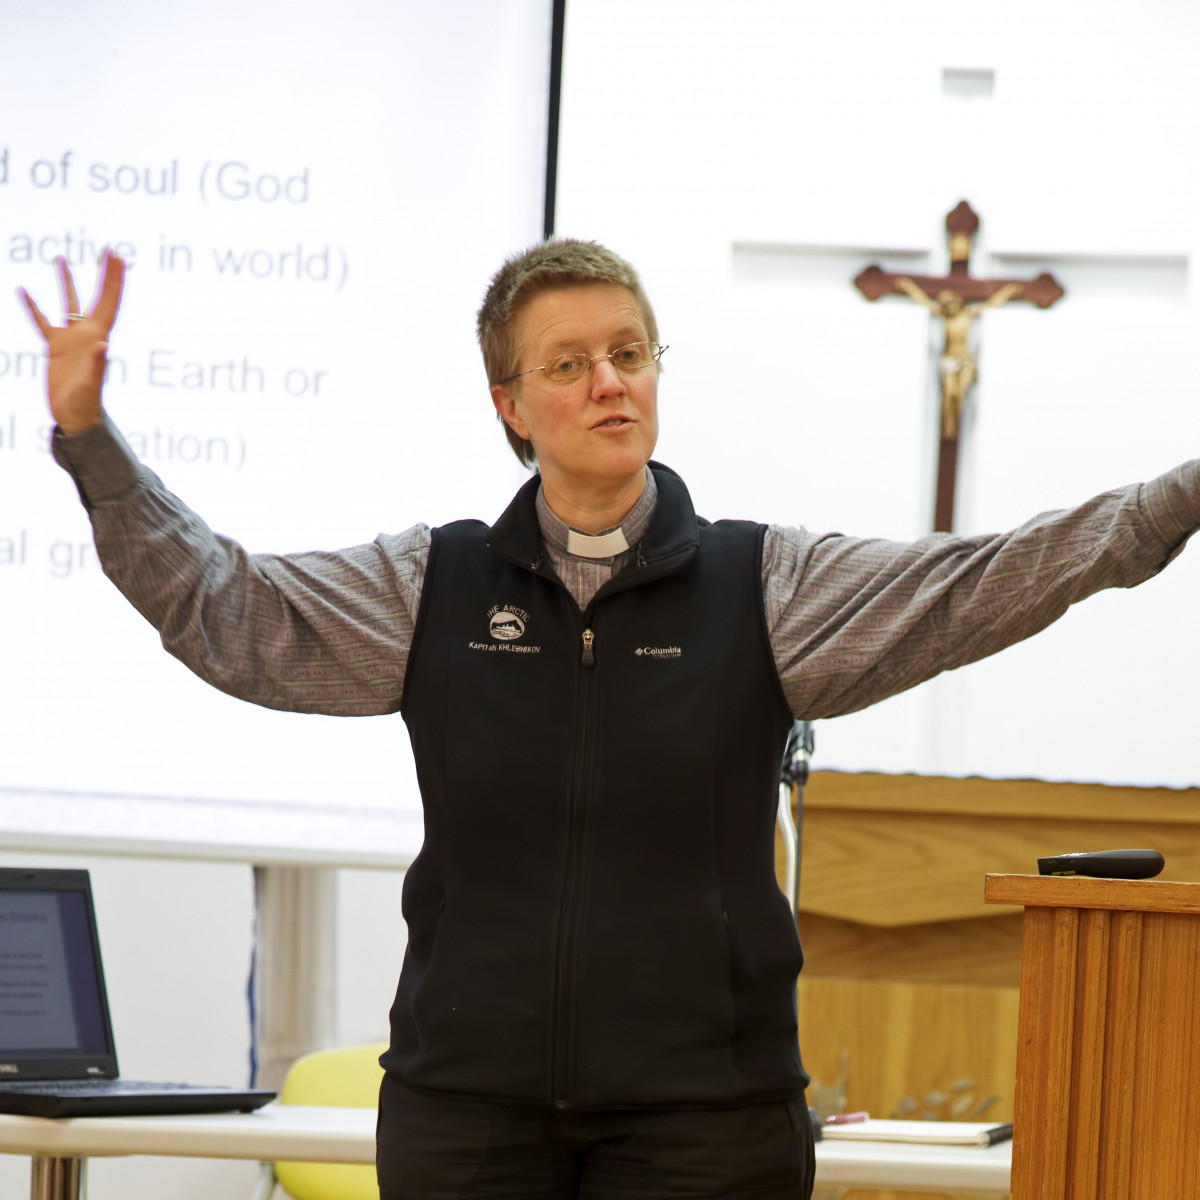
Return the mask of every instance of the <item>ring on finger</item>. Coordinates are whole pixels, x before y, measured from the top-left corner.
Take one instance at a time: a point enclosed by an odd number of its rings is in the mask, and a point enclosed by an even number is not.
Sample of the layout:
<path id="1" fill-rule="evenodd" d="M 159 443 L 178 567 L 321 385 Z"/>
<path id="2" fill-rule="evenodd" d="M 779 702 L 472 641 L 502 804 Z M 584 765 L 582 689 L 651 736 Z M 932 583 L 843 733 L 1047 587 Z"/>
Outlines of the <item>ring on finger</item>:
<path id="1" fill-rule="evenodd" d="M 78 321 L 86 320 L 86 315 L 79 313 L 67 313 L 68 324 Z"/>

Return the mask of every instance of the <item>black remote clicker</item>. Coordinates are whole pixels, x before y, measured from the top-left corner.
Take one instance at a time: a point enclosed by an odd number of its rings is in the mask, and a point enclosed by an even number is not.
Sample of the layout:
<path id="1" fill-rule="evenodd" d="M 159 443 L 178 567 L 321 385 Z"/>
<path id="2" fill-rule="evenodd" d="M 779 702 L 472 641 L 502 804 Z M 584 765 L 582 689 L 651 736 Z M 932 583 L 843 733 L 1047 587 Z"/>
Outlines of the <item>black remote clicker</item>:
<path id="1" fill-rule="evenodd" d="M 1131 879 L 1147 879 L 1158 875 L 1164 869 L 1164 858 L 1158 851 L 1151 849 L 1122 849 L 1097 852 L 1085 852 L 1069 853 L 1038 859 L 1039 871 L 1041 875 L 1075 875 L 1102 878 Z"/>

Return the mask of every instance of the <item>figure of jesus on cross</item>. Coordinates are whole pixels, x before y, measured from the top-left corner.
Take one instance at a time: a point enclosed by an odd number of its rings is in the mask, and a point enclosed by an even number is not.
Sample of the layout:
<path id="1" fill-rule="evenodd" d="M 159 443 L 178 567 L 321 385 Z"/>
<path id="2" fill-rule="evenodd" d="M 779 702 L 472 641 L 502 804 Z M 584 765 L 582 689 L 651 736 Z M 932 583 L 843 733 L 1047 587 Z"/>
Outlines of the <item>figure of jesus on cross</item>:
<path id="1" fill-rule="evenodd" d="M 969 343 L 972 322 L 985 310 L 999 307 L 1020 294 L 1023 285 L 1016 283 L 1006 284 L 985 301 L 965 304 L 958 292 L 947 289 L 939 292 L 933 300 L 908 276 L 898 276 L 895 281 L 896 286 L 944 322 L 945 342 L 939 365 L 941 394 L 940 433 L 942 441 L 957 441 L 962 413 L 967 394 L 977 377 L 977 364 Z"/>
<path id="2" fill-rule="evenodd" d="M 979 217 L 964 200 L 945 218 L 950 240 L 950 273 L 943 277 L 891 274 L 874 265 L 863 270 L 853 282 L 868 300 L 874 301 L 887 294 L 906 294 L 944 323 L 944 345 L 939 361 L 940 404 L 938 472 L 934 524 L 935 533 L 952 531 L 960 428 L 965 401 L 978 375 L 975 355 L 970 343 L 973 322 L 985 311 L 1018 299 L 1046 309 L 1065 294 L 1063 289 L 1051 275 L 1043 274 L 1030 281 L 979 279 L 968 274 L 973 235 L 979 226 Z"/>

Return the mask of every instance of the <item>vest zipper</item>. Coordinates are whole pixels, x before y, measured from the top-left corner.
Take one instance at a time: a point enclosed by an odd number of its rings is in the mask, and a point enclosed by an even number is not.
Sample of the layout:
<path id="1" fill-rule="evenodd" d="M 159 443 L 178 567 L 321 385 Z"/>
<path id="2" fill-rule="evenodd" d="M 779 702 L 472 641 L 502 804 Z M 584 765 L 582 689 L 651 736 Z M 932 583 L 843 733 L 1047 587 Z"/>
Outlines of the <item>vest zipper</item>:
<path id="1" fill-rule="evenodd" d="M 574 1099 L 573 1061 L 574 1045 L 573 948 L 579 909 L 592 767 L 592 747 L 597 675 L 595 669 L 594 632 L 590 627 L 580 631 L 583 650 L 579 680 L 579 719 L 576 742 L 577 750 L 566 822 L 567 855 L 562 885 L 555 971 L 554 1047 L 551 1074 L 551 1096 L 554 1107 L 561 1110 L 573 1107 Z"/>

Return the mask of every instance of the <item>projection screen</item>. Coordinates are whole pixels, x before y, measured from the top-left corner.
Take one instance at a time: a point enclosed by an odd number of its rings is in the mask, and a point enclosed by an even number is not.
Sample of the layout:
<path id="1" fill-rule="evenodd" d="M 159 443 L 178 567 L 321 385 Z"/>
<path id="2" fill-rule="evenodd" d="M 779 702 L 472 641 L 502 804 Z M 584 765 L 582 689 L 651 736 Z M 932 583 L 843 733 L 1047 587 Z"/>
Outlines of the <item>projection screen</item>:
<path id="1" fill-rule="evenodd" d="M 22 284 L 58 315 L 53 259 L 62 254 L 90 293 L 99 249 L 111 244 L 130 261 L 124 306 L 111 342 L 108 410 L 146 464 L 216 529 L 256 551 L 329 550 L 422 522 L 497 516 L 524 475 L 494 421 L 472 323 L 487 280 L 505 256 L 540 238 L 546 162 L 551 0 L 419 0 L 341 5 L 270 0 L 205 6 L 124 0 L 113 6 L 3 6 L 8 52 L 0 95 L 0 269 L 8 298 Z M 161 650 L 157 635 L 102 576 L 72 481 L 49 458 L 41 341 L 11 300 L 0 327 L 0 716 L 0 828 L 11 846 L 49 834 L 95 846 L 131 843 L 269 860 L 402 864 L 420 847 L 420 807 L 405 729 L 399 717 L 351 720 L 267 712 L 212 691 Z"/>

